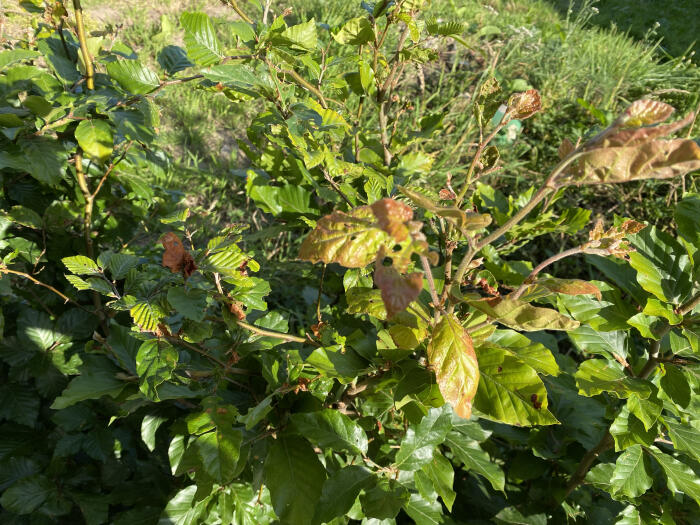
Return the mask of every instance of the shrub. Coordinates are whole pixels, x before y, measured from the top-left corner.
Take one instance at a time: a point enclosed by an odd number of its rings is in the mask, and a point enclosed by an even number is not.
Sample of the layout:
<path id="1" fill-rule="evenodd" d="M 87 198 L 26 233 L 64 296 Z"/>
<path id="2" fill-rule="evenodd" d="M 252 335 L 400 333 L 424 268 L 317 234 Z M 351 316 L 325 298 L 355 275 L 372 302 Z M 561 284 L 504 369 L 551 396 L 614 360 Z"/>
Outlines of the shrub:
<path id="1" fill-rule="evenodd" d="M 590 210 L 559 206 L 568 187 L 681 176 L 700 167 L 700 147 L 690 139 L 666 138 L 692 123 L 693 114 L 666 124 L 674 109 L 659 101 L 637 100 L 606 129 L 578 144 L 562 143 L 559 162 L 545 179 L 523 194 L 505 196 L 478 179 L 498 169 L 500 135 L 541 111 L 539 92 L 504 93 L 487 70 L 472 93 L 468 108 L 477 131 L 473 159 L 466 176 L 435 189 L 421 186 L 433 160 L 420 146 L 441 133 L 442 116 L 419 97 L 402 99 L 394 90 L 399 77 L 435 58 L 429 43 L 442 37 L 461 42 L 462 23 L 421 19 L 421 0 L 363 4 L 366 14 L 331 27 L 313 19 L 289 26 L 283 17 L 253 22 L 233 0 L 226 1 L 242 18 L 228 27 L 238 38 L 237 49 L 223 49 L 205 13 L 182 13 L 185 48 L 170 44 L 159 53 L 159 73 L 143 65 L 129 48 L 105 35 L 85 37 L 76 0 L 76 17 L 71 22 L 59 1 L 47 10 L 34 42 L 1 53 L 3 112 L 0 163 L 3 183 L 2 296 L 4 338 L 0 350 L 2 388 L 0 450 L 3 523 L 242 523 L 449 522 L 550 523 L 579 522 L 691 522 L 698 517 L 697 394 L 700 196 L 688 193 L 675 209 L 675 236 L 620 216 L 591 227 L 586 241 L 538 262 L 517 259 L 519 250 L 534 238 L 552 234 L 570 236 L 587 227 Z M 304 263 L 286 262 L 299 277 L 274 293 L 309 307 L 268 309 L 269 282 L 260 277 L 270 254 L 255 252 L 242 224 L 219 226 L 214 235 L 206 217 L 174 204 L 174 198 L 149 184 L 148 173 L 163 169 L 165 160 L 152 145 L 158 118 L 151 101 L 162 90 L 196 87 L 241 105 L 256 102 L 261 108 L 238 145 L 249 157 L 245 192 L 275 223 L 268 232 L 307 232 L 297 254 Z M 562 278 L 547 274 L 560 259 L 582 255 L 612 283 Z"/>

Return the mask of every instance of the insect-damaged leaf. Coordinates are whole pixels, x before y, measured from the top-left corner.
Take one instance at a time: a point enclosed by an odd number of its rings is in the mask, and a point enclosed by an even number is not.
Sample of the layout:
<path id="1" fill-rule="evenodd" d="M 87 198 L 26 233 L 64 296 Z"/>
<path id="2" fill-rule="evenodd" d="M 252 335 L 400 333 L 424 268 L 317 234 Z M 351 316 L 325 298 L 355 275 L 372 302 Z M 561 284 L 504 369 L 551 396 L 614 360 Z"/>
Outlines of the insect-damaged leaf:
<path id="1" fill-rule="evenodd" d="M 530 117 L 541 110 L 541 101 L 539 93 L 537 90 L 532 89 L 527 91 L 513 94 L 508 101 L 508 110 L 511 114 L 513 118 L 522 120 Z"/>
<path id="2" fill-rule="evenodd" d="M 418 296 L 423 287 L 423 280 L 421 272 L 416 272 L 406 275 L 402 275 L 392 266 L 385 266 L 378 260 L 374 276 L 375 283 L 381 291 L 381 296 L 386 309 L 388 319 L 407 308 L 409 304 L 415 300 Z"/>
<path id="3" fill-rule="evenodd" d="M 161 242 L 166 250 L 163 254 L 162 265 L 170 269 L 172 273 L 182 272 L 185 278 L 191 276 L 197 268 L 193 258 L 189 252 L 185 248 L 181 241 L 176 234 L 172 232 L 168 232 L 161 238 Z"/>
<path id="4" fill-rule="evenodd" d="M 446 401 L 452 405 L 456 413 L 466 419 L 471 415 L 472 403 L 479 381 L 479 367 L 470 336 L 462 327 L 453 315 L 447 315 L 442 318 L 433 331 L 432 338 L 427 350 L 429 362 L 434 370 L 440 391 Z"/>

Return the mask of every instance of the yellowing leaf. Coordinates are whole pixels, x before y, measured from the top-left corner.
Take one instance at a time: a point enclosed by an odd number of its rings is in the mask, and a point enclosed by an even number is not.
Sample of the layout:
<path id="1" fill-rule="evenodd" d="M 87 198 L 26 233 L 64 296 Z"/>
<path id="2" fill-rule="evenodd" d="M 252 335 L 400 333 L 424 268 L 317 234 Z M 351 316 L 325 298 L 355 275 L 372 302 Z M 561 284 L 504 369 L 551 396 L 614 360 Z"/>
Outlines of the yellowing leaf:
<path id="1" fill-rule="evenodd" d="M 337 211 L 320 219 L 316 226 L 303 242 L 300 250 L 299 259 L 315 262 L 337 263 L 349 268 L 361 268 L 374 261 L 378 250 L 382 246 L 393 246 L 394 241 L 389 234 L 376 225 L 374 215 L 370 206 L 363 206 L 354 209 L 349 213 Z"/>
<path id="2" fill-rule="evenodd" d="M 664 121 L 669 118 L 674 111 L 673 107 L 663 102 L 646 99 L 642 99 L 634 102 L 628 107 L 619 120 L 620 125 L 628 127 L 635 127 L 654 124 Z"/>
<path id="3" fill-rule="evenodd" d="M 466 300 L 468 304 L 499 322 L 514 329 L 526 331 L 553 330 L 559 330 L 568 331 L 579 327 L 579 322 L 569 318 L 552 309 L 537 307 L 523 301 L 515 299 L 510 299 L 506 296 L 489 299 L 473 300 Z"/>
<path id="4" fill-rule="evenodd" d="M 453 315 L 445 315 L 433 330 L 432 338 L 427 350 L 429 362 L 435 372 L 438 385 L 443 398 L 452 405 L 456 413 L 465 419 L 470 417 L 472 408 L 472 401 L 476 393 L 479 380 L 479 368 L 471 339 Z"/>

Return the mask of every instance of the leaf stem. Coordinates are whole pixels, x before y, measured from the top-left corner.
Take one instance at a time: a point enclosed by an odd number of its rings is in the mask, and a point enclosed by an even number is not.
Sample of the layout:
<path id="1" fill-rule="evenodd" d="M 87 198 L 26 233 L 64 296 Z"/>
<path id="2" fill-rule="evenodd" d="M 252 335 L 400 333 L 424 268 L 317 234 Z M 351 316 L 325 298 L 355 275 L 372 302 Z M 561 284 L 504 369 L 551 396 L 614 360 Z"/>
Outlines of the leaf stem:
<path id="1" fill-rule="evenodd" d="M 577 469 L 571 477 L 566 489 L 563 499 L 565 499 L 583 482 L 588 471 L 599 455 L 613 447 L 614 443 L 614 439 L 608 430 L 598 444 L 584 455 L 577 468 Z"/>
<path id="2" fill-rule="evenodd" d="M 241 327 L 253 333 L 263 336 L 279 339 L 290 342 L 308 343 L 310 342 L 308 339 L 292 335 L 274 331 L 263 329 L 240 320 L 237 320 L 236 323 Z"/>

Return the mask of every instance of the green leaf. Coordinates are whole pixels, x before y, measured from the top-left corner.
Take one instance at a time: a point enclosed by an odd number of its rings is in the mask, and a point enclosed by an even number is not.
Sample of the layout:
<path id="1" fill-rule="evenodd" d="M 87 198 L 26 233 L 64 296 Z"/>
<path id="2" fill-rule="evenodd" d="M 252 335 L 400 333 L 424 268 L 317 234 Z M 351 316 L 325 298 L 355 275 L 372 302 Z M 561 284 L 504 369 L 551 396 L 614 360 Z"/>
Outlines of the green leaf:
<path id="1" fill-rule="evenodd" d="M 77 256 L 62 258 L 62 262 L 71 273 L 79 275 L 101 275 L 101 271 L 98 265 L 91 258 L 79 255 Z"/>
<path id="2" fill-rule="evenodd" d="M 84 364 L 80 367 L 81 375 L 72 379 L 67 388 L 54 401 L 50 408 L 59 410 L 88 399 L 98 399 L 105 395 L 115 398 L 120 394 L 126 385 L 115 376 L 119 371 L 106 357 L 95 355 L 88 355 L 83 358 Z"/>
<path id="3" fill-rule="evenodd" d="M 551 351 L 541 344 L 533 341 L 518 332 L 511 330 L 496 330 L 486 341 L 494 343 L 519 360 L 533 368 L 540 373 L 556 376 L 560 373 L 559 367 Z"/>
<path id="4" fill-rule="evenodd" d="M 20 205 L 16 205 L 11 207 L 7 216 L 12 221 L 20 225 L 41 230 L 43 227 L 43 222 L 40 216 L 36 212 L 29 208 Z"/>
<path id="5" fill-rule="evenodd" d="M 167 45 L 158 54 L 158 62 L 168 75 L 173 75 L 178 72 L 193 66 L 195 65 L 188 59 L 187 52 L 181 47 L 174 45 Z"/>
<path id="6" fill-rule="evenodd" d="M 35 50 L 17 48 L 17 49 L 6 50 L 0 53 L 0 70 L 1 70 L 17 62 L 32 59 L 41 55 Z"/>
<path id="7" fill-rule="evenodd" d="M 629 409 L 625 406 L 615 419 L 610 427 L 610 432 L 614 438 L 616 451 L 620 451 L 637 444 L 644 445 L 648 445 L 652 444 L 657 436 L 657 431 L 656 426 L 648 430 L 644 428 L 643 423 L 635 416 L 630 413 Z"/>
<path id="8" fill-rule="evenodd" d="M 316 412 L 296 413 L 291 415 L 290 420 L 298 433 L 302 435 L 321 448 L 331 448 L 337 451 L 346 451 L 353 454 L 363 454 L 367 452 L 368 441 L 364 430 L 354 421 L 344 414 L 332 409 L 327 409 Z"/>
<path id="9" fill-rule="evenodd" d="M 394 480 L 381 479 L 372 489 L 367 490 L 360 497 L 361 505 L 366 517 L 385 520 L 393 520 L 409 499 L 409 493 L 403 486 Z"/>
<path id="10" fill-rule="evenodd" d="M 487 346 L 483 351 L 477 346 L 476 351 L 480 372 L 480 379 L 473 405 L 484 417 L 509 424 L 528 426 L 558 424 L 557 420 L 548 409 L 547 390 L 534 369 L 501 349 Z"/>
<path id="11" fill-rule="evenodd" d="M 655 424 L 663 409 L 663 403 L 654 396 L 650 396 L 647 398 L 641 398 L 635 394 L 632 394 L 628 399 L 627 406 L 631 413 L 633 414 L 643 423 L 646 430 L 650 430 Z"/>
<path id="12" fill-rule="evenodd" d="M 55 140 L 42 137 L 22 140 L 20 144 L 24 157 L 25 162 L 23 166 L 35 179 L 44 184 L 55 186 L 61 181 L 65 168 L 67 157 L 67 153 L 61 143 Z"/>
<path id="13" fill-rule="evenodd" d="M 141 426 L 141 436 L 143 441 L 151 452 L 155 451 L 156 441 L 156 433 L 159 427 L 168 420 L 168 417 L 149 414 L 143 418 Z"/>
<path id="14" fill-rule="evenodd" d="M 325 469 L 307 441 L 302 438 L 287 436 L 281 436 L 270 444 L 264 465 L 264 481 L 270 492 L 273 507 L 281 522 L 296 525 L 311 525 L 315 509 L 320 499 L 326 476 Z"/>
<path id="15" fill-rule="evenodd" d="M 403 470 L 415 470 L 432 461 L 434 451 L 445 439 L 452 426 L 451 422 L 452 416 L 448 404 L 438 408 L 431 408 L 417 425 L 410 425 L 396 455 L 395 462 L 396 468 Z"/>
<path id="16" fill-rule="evenodd" d="M 185 31 L 185 35 L 184 39 L 188 56 L 192 62 L 201 66 L 208 66 L 219 62 L 223 58 L 224 54 L 217 38 L 214 27 L 208 15 L 200 12 L 185 12 L 180 16 L 180 21 Z"/>
<path id="17" fill-rule="evenodd" d="M 674 402 L 683 408 L 687 408 L 691 401 L 691 389 L 688 380 L 682 370 L 678 367 L 669 363 L 663 363 L 664 374 L 660 380 L 660 386 L 664 394 Z"/>
<path id="18" fill-rule="evenodd" d="M 665 418 L 663 422 L 669 432 L 669 435 L 677 451 L 678 450 L 687 453 L 696 460 L 700 462 L 700 421 L 694 420 L 687 424 L 677 422 L 669 418 Z"/>
<path id="19" fill-rule="evenodd" d="M 537 307 L 525 302 L 504 297 L 499 298 L 466 301 L 469 305 L 482 312 L 497 321 L 513 329 L 524 331 L 559 330 L 568 331 L 578 328 L 579 322 L 569 318 L 552 309 Z"/>
<path id="20" fill-rule="evenodd" d="M 649 397 L 651 390 L 650 384 L 644 380 L 627 376 L 619 363 L 598 359 L 589 359 L 582 363 L 575 375 L 576 381 L 580 394 L 589 397 L 605 392 L 608 392 L 620 399 L 627 398 L 634 393 L 641 398 L 645 399 Z"/>
<path id="21" fill-rule="evenodd" d="M 39 414 L 40 400 L 35 391 L 30 387 L 15 383 L 10 382 L 6 382 L 0 388 L 0 420 L 5 419 L 31 427 L 35 427 Z"/>
<path id="22" fill-rule="evenodd" d="M 691 193 L 685 195 L 681 201 L 676 206 L 674 216 L 680 234 L 691 246 L 700 247 L 700 194 L 695 193 Z"/>
<path id="23" fill-rule="evenodd" d="M 471 470 L 485 477 L 491 484 L 495 490 L 503 491 L 505 484 L 505 476 L 501 468 L 491 461 L 488 454 L 480 447 L 477 441 L 468 438 L 456 432 L 450 432 L 447 437 L 446 444 L 455 455 L 464 465 L 467 470 Z"/>
<path id="24" fill-rule="evenodd" d="M 385 320 L 387 315 L 385 306 L 381 296 L 381 291 L 379 290 L 367 287 L 354 287 L 347 290 L 345 297 L 348 305 L 346 311 L 351 314 L 360 315 L 366 314 L 381 320 Z"/>
<path id="25" fill-rule="evenodd" d="M 409 500 L 404 507 L 405 512 L 413 521 L 417 525 L 437 525 L 447 523 L 442 511 L 442 507 L 438 501 L 428 501 L 423 498 L 421 494 L 411 493 Z"/>
<path id="26" fill-rule="evenodd" d="M 193 288 L 187 289 L 183 287 L 173 287 L 168 290 L 167 297 L 168 301 L 175 309 L 179 313 L 186 317 L 195 321 L 200 321 L 204 319 L 206 308 L 206 302 L 207 294 L 205 290 Z"/>
<path id="27" fill-rule="evenodd" d="M 179 491 L 168 503 L 161 515 L 158 525 L 197 525 L 201 523 L 200 518 L 206 509 L 208 502 L 209 504 L 210 496 L 198 501 L 195 498 L 197 491 L 197 485 L 191 485 Z"/>
<path id="28" fill-rule="evenodd" d="M 583 352 L 601 355 L 608 359 L 613 359 L 615 355 L 627 359 L 628 353 L 627 333 L 623 331 L 599 331 L 587 325 L 583 325 L 567 334 L 577 348 Z"/>
<path id="29" fill-rule="evenodd" d="M 669 488 L 673 491 L 682 492 L 700 504 L 700 480 L 690 467 L 681 462 L 669 455 L 664 453 L 654 446 L 646 448 L 653 456 L 660 465 L 666 474 Z"/>
<path id="30" fill-rule="evenodd" d="M 637 250 L 629 255 L 629 263 L 637 272 L 637 280 L 642 287 L 662 301 L 676 305 L 680 305 L 687 297 L 692 290 L 691 269 L 690 259 L 682 245 L 669 235 L 653 227 L 648 227 L 640 232 L 629 237 L 631 243 Z"/>
<path id="31" fill-rule="evenodd" d="M 147 94 L 160 86 L 160 81 L 157 75 L 150 69 L 136 60 L 121 60 L 107 64 L 107 70 L 112 79 L 119 83 L 125 91 L 135 94 Z"/>
<path id="32" fill-rule="evenodd" d="M 229 483 L 235 478 L 237 465 L 240 454 L 243 435 L 242 431 L 226 425 L 217 426 L 217 428 L 210 432 L 198 436 L 194 444 L 200 457 L 203 469 L 216 483 L 225 484 Z"/>
<path id="33" fill-rule="evenodd" d="M 157 387 L 164 382 L 170 379 L 173 371 L 178 364 L 178 351 L 165 341 L 156 339 L 152 339 L 144 342 L 140 347 L 136 356 L 136 370 L 140 380 L 140 390 L 150 399 L 158 401 Z"/>
<path id="34" fill-rule="evenodd" d="M 345 23 L 338 33 L 333 34 L 333 38 L 340 44 L 346 44 L 358 46 L 374 40 L 375 37 L 373 28 L 371 22 L 365 17 L 358 17 L 352 19 Z"/>
<path id="35" fill-rule="evenodd" d="M 273 38 L 273 42 L 277 44 L 283 43 L 289 45 L 295 49 L 310 51 L 315 49 L 317 45 L 316 22 L 313 18 L 305 23 L 298 24 L 287 28 Z"/>
<path id="36" fill-rule="evenodd" d="M 0 498 L 0 503 L 6 510 L 16 514 L 22 515 L 31 514 L 43 504 L 56 490 L 54 486 L 46 476 L 42 475 L 36 475 L 20 480 L 5 491 Z"/>
<path id="37" fill-rule="evenodd" d="M 166 314 L 158 304 L 144 301 L 139 301 L 130 308 L 130 314 L 132 317 L 135 324 L 139 326 L 140 330 L 146 332 L 155 332 L 157 329 L 159 324 Z"/>
<path id="38" fill-rule="evenodd" d="M 628 497 L 635 498 L 643 494 L 651 487 L 653 479 L 652 480 L 650 468 L 645 459 L 644 453 L 640 445 L 633 445 L 625 450 L 617 459 L 614 470 L 612 474 L 611 483 L 612 490 L 616 493 L 621 493 Z"/>
<path id="39" fill-rule="evenodd" d="M 81 147 L 90 159 L 102 164 L 108 160 L 112 153 L 114 145 L 113 129 L 108 122 L 104 120 L 91 119 L 81 121 L 75 131 L 75 137 Z"/>
<path id="40" fill-rule="evenodd" d="M 133 255 L 117 253 L 119 254 L 112 254 L 107 264 L 107 267 L 111 273 L 112 279 L 116 280 L 123 279 L 131 269 L 139 265 L 142 260 L 138 257 Z"/>
<path id="41" fill-rule="evenodd" d="M 371 488 L 375 484 L 375 479 L 371 471 L 360 465 L 351 465 L 340 469 L 327 479 L 323 486 L 321 496 L 315 511 L 314 522 L 326 523 L 331 522 L 334 518 L 343 516 L 349 511 L 362 490 Z"/>
<path id="42" fill-rule="evenodd" d="M 479 368 L 471 339 L 454 315 L 445 315 L 435 327 L 427 351 L 429 363 L 435 372 L 440 391 L 445 401 L 451 404 L 455 412 L 465 419 L 470 417 L 472 409 L 472 401 L 476 392 L 479 381 Z"/>
<path id="43" fill-rule="evenodd" d="M 454 475 L 454 470 L 451 462 L 436 450 L 431 461 L 422 467 L 422 471 L 426 474 L 431 481 L 435 490 L 442 499 L 447 508 L 450 513 L 457 494 L 453 491 Z M 448 435 L 448 442 L 450 434 L 457 434 L 451 431 Z M 463 438 L 459 434 L 458 438 Z"/>

